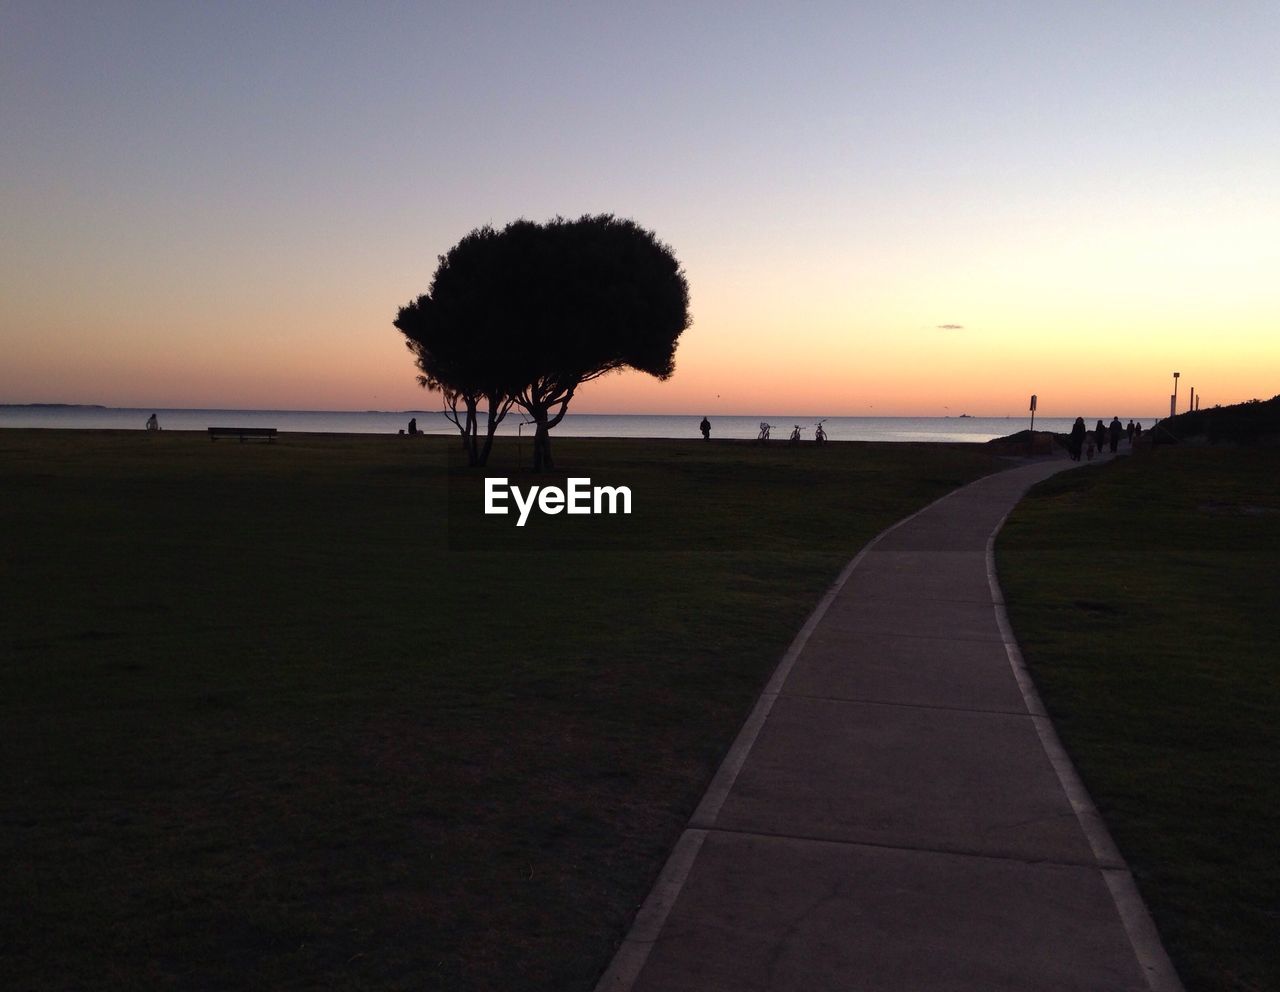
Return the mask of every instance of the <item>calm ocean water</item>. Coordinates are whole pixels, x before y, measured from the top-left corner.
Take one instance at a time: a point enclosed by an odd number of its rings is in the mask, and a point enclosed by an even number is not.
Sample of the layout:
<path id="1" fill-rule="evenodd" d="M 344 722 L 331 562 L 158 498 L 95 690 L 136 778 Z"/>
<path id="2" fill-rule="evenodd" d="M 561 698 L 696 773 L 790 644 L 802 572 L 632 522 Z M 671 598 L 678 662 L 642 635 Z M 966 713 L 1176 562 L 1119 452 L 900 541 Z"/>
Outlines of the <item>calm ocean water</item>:
<path id="1" fill-rule="evenodd" d="M 76 406 L 0 406 L 0 428 L 99 429 L 142 429 L 149 415 L 156 412 L 162 429 L 203 431 L 210 426 L 272 426 L 283 432 L 375 434 L 394 434 L 405 428 L 410 417 L 416 417 L 418 429 L 430 434 L 451 434 L 456 430 L 440 412 L 431 411 L 375 412 L 161 409 L 132 409 Z M 1030 424 L 1026 416 L 1014 418 L 955 417 L 825 417 L 824 427 L 830 439 L 891 442 L 983 442 L 1024 429 Z M 555 431 L 555 436 L 661 438 L 698 438 L 701 415 L 605 415 L 569 413 Z M 713 438 L 755 439 L 762 419 L 775 426 L 771 437 L 785 441 L 796 423 L 801 426 L 802 438 L 812 440 L 817 417 L 810 415 L 710 416 Z M 1068 432 L 1074 418 L 1036 418 L 1037 430 Z M 530 433 L 532 427 L 520 427 L 521 418 L 512 413 L 503 421 L 499 434 Z M 1090 427 L 1099 419 L 1109 422 L 1111 414 L 1096 414 L 1085 418 Z M 1154 418 L 1136 418 L 1149 425 Z"/>

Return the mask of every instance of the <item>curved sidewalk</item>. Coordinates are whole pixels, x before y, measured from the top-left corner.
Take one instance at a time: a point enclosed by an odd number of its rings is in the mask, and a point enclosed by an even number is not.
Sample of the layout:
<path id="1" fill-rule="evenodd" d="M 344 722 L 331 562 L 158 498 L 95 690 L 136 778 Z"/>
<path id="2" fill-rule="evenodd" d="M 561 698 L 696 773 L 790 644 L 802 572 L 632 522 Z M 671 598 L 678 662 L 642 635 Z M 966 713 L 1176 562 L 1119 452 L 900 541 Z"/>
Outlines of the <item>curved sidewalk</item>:
<path id="1" fill-rule="evenodd" d="M 1024 669 L 1005 617 L 990 555 L 995 533 L 1030 485 L 1073 464 L 1063 459 L 1028 464 L 982 479 L 942 499 L 883 533 L 852 561 L 796 638 L 706 794 L 597 990 L 601 992 L 707 992 L 753 990 L 1037 990 L 1176 990 L 1181 989 L 1130 876 L 1060 747 Z"/>

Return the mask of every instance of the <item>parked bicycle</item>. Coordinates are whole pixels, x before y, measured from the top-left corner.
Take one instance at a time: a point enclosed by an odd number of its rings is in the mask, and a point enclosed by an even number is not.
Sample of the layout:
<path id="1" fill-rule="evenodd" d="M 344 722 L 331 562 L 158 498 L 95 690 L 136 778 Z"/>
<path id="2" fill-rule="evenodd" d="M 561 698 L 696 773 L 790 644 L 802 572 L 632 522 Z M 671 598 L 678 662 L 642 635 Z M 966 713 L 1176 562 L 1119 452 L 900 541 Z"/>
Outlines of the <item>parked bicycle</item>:
<path id="1" fill-rule="evenodd" d="M 770 432 L 773 426 L 765 422 L 760 422 L 759 428 L 760 426 L 757 442 L 762 443 L 767 442 L 770 438 Z"/>
<path id="2" fill-rule="evenodd" d="M 798 424 L 794 426 L 789 439 L 789 443 L 793 445 L 799 444 L 801 437 L 801 428 Z"/>
<path id="3" fill-rule="evenodd" d="M 817 421 L 815 428 L 815 442 L 818 444 L 822 444 L 826 442 L 827 436 L 823 426 L 824 420 Z"/>

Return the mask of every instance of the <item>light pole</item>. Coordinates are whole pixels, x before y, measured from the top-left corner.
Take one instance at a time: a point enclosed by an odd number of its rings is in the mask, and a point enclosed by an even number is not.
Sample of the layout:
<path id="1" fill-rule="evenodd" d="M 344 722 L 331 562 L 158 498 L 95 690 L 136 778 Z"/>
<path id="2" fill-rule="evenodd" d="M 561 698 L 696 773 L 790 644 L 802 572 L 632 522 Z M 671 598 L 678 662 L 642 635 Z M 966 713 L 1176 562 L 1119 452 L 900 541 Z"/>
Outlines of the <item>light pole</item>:
<path id="1" fill-rule="evenodd" d="M 1176 416 L 1176 404 L 1178 381 L 1181 372 L 1173 371 L 1174 387 L 1174 391 L 1171 398 L 1171 409 L 1170 418 Z"/>

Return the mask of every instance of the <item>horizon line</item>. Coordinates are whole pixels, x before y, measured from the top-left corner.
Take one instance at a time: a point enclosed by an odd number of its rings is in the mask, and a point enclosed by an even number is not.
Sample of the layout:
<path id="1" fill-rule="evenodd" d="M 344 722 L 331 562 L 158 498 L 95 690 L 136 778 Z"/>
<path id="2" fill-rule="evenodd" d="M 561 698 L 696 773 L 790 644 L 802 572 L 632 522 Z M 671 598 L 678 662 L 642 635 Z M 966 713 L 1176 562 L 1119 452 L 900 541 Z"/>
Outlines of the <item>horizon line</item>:
<path id="1" fill-rule="evenodd" d="M 385 409 L 363 408 L 330 409 L 314 407 L 226 406 L 176 406 L 150 405 L 116 406 L 98 403 L 39 402 L 20 403 L 0 403 L 0 409 L 31 408 L 58 409 L 92 409 L 130 411 L 167 410 L 177 412 L 246 412 L 391 415 L 443 415 L 449 411 L 439 408 L 417 408 Z M 694 412 L 580 411 L 568 410 L 565 416 L 621 416 L 690 418 L 709 417 L 760 417 L 799 418 L 803 420 L 895 418 L 1014 420 L 1031 420 L 1028 411 L 1021 414 L 879 413 L 825 413 L 767 412 L 755 411 L 746 413 L 710 412 Z M 1037 411 L 1037 419 L 1067 419 L 1081 414 L 1051 414 Z M 1163 414 L 1153 413 L 1146 417 L 1160 419 Z"/>

